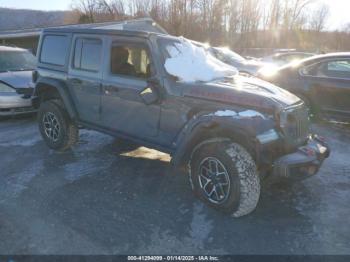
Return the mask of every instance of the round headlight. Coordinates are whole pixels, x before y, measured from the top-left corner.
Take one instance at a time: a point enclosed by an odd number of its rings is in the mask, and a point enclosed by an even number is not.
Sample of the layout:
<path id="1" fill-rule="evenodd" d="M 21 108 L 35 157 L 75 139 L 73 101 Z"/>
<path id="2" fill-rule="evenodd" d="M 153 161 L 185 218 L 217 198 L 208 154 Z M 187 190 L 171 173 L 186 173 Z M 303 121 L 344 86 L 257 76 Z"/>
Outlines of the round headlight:
<path id="1" fill-rule="evenodd" d="M 0 82 L 0 92 L 12 92 L 10 93 L 16 92 L 15 89 L 5 84 Z"/>

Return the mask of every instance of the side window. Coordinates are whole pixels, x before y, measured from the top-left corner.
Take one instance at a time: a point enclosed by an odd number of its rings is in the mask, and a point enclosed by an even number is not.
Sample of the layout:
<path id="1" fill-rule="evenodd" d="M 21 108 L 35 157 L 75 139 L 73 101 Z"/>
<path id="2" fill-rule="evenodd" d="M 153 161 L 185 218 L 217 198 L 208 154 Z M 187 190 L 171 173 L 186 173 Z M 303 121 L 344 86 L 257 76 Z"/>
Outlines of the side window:
<path id="1" fill-rule="evenodd" d="M 75 44 L 73 67 L 76 69 L 95 72 L 98 72 L 100 67 L 101 62 L 102 48 L 102 41 L 98 39 L 91 39 L 77 38 Z"/>
<path id="2" fill-rule="evenodd" d="M 350 60 L 341 60 L 337 61 L 332 61 L 327 63 L 327 67 L 325 71 L 326 76 L 340 78 L 345 78 L 350 79 Z"/>
<path id="3" fill-rule="evenodd" d="M 117 45 L 113 45 L 111 51 L 111 56 L 110 67 L 112 75 L 119 75 L 133 77 L 143 79 L 147 79 L 153 75 L 151 65 L 150 57 L 146 47 L 140 46 Z"/>
<path id="4" fill-rule="evenodd" d="M 69 47 L 69 39 L 67 36 L 61 35 L 46 35 L 43 39 L 39 61 L 43 63 L 51 64 L 53 65 L 64 66 L 68 51 Z"/>
<path id="5" fill-rule="evenodd" d="M 328 61 L 302 68 L 300 72 L 304 75 L 314 76 L 319 77 L 324 77 L 343 78 L 350 79 L 350 60 L 338 60 L 336 61 Z"/>

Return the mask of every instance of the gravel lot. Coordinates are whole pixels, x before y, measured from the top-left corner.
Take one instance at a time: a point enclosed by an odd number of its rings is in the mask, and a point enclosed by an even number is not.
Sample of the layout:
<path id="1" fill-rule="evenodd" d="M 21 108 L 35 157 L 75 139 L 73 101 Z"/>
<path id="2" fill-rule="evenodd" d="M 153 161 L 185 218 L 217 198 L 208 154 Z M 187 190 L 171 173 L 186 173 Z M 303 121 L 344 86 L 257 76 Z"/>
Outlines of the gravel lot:
<path id="1" fill-rule="evenodd" d="M 169 156 L 160 152 L 133 145 L 93 131 L 81 130 L 80 142 L 71 152 L 59 153 L 49 150 L 41 139 L 34 118 L 0 120 L 0 254 L 203 254 L 350 254 L 350 128 L 342 126 L 321 124 L 313 125 L 316 132 L 328 138 L 332 151 L 331 157 L 327 159 L 317 176 L 293 185 L 264 184 L 259 206 L 251 215 L 238 219 L 234 219 L 210 209 L 193 197 L 186 176 L 179 175 L 169 166 Z"/>

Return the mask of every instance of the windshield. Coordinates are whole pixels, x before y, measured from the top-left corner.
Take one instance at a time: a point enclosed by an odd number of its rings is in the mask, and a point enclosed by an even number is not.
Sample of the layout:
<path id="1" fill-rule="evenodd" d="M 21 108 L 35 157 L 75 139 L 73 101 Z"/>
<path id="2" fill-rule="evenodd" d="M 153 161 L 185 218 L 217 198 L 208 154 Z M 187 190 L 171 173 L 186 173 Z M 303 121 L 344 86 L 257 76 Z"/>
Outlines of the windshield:
<path id="1" fill-rule="evenodd" d="M 226 58 L 226 60 L 236 62 L 244 62 L 245 60 L 245 58 L 244 58 L 238 54 L 226 48 L 216 48 L 216 49 L 220 54 Z"/>
<path id="2" fill-rule="evenodd" d="M 185 82 L 194 82 L 199 81 L 206 82 L 221 78 L 232 76 L 237 74 L 238 72 L 236 68 L 222 62 L 215 57 L 203 47 L 194 44 L 189 40 L 181 37 L 175 39 L 167 38 L 159 40 L 161 49 L 164 59 L 164 67 L 167 73 L 175 77 L 179 80 Z"/>
<path id="3" fill-rule="evenodd" d="M 34 69 L 36 65 L 36 60 L 34 56 L 30 52 L 26 51 L 0 51 L 0 70 L 1 72 L 12 71 L 23 71 L 34 70 Z"/>

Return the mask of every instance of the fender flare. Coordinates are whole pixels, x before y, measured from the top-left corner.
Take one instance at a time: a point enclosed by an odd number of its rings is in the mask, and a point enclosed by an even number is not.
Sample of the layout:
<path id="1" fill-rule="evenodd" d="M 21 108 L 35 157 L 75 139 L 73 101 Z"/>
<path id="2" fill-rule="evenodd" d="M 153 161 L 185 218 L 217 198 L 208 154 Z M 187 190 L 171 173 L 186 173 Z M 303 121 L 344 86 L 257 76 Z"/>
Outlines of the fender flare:
<path id="1" fill-rule="evenodd" d="M 225 118 L 206 115 L 205 116 L 193 117 L 184 127 L 180 132 L 175 143 L 176 149 L 172 156 L 171 163 L 175 166 L 182 166 L 186 164 L 186 160 L 190 157 L 193 148 L 198 144 L 208 139 L 216 138 L 229 139 L 233 141 L 238 141 L 242 145 L 246 147 L 248 151 L 252 154 L 253 158 L 257 157 L 256 152 L 256 143 L 255 134 L 248 130 L 237 121 L 228 121 Z"/>
<path id="2" fill-rule="evenodd" d="M 40 98 L 42 91 L 45 87 L 50 87 L 55 89 L 59 94 L 60 98 L 61 98 L 68 113 L 71 119 L 77 119 L 78 115 L 77 111 L 75 107 L 72 99 L 69 92 L 67 85 L 61 81 L 53 79 L 42 77 L 41 77 L 36 82 L 34 95 L 39 98 Z"/>

